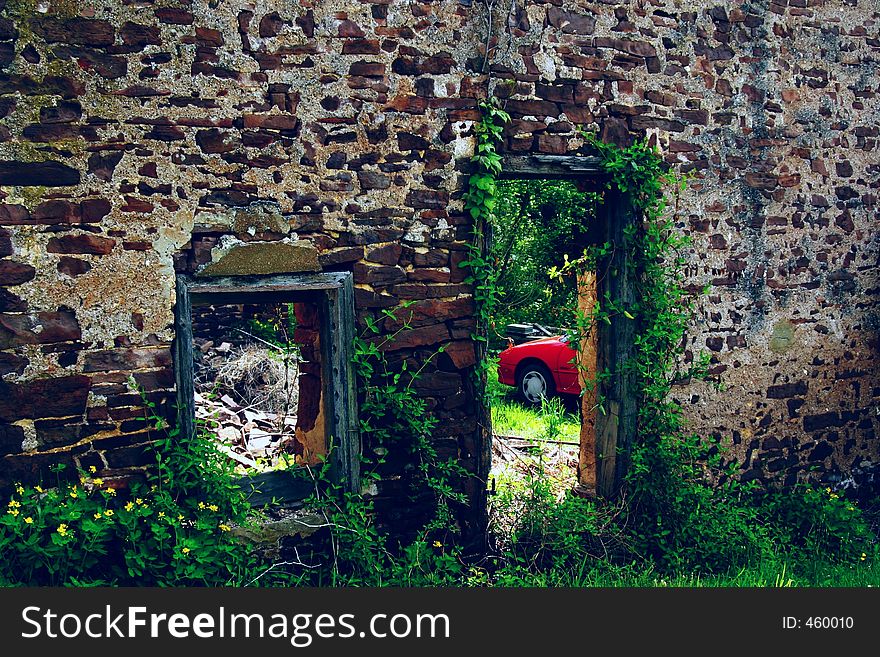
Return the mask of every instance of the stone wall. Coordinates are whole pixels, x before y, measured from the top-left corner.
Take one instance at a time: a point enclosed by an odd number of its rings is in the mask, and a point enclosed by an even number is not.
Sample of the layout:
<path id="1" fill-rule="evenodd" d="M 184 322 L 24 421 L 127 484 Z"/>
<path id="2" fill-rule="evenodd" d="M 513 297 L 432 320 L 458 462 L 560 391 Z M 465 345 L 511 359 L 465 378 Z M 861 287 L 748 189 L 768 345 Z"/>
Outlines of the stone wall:
<path id="1" fill-rule="evenodd" d="M 687 359 L 707 349 L 723 392 L 701 382 L 680 390 L 695 430 L 731 439 L 746 476 L 794 479 L 815 464 L 825 479 L 859 476 L 877 461 L 877 239 L 879 14 L 865 2 L 810 0 L 718 4 L 712 8 L 691 0 L 501 3 L 488 31 L 484 4 L 463 0 L 417 3 L 377 0 L 281 3 L 264 0 L 121 0 L 94 4 L 58 0 L 0 0 L 0 442 L 2 483 L 35 477 L 51 463 L 66 462 L 123 473 L 148 461 L 140 398 L 127 382 L 131 375 L 157 401 L 167 400 L 174 380 L 170 369 L 175 274 L 211 266 L 234 245 L 267 242 L 316 254 L 318 268 L 354 271 L 359 321 L 410 300 L 413 322 L 389 347 L 391 357 L 421 363 L 443 345 L 416 385 L 440 420 L 435 439 L 442 454 L 457 455 L 474 475 L 467 488 L 475 507 L 482 505 L 487 451 L 469 375 L 474 362 L 473 301 L 462 263 L 471 228 L 460 199 L 472 151 L 477 102 L 491 88 L 515 118 L 505 134 L 507 152 L 574 153 L 583 146 L 575 126 L 584 125 L 619 143 L 646 134 L 657 141 L 670 162 L 695 176 L 676 210 L 682 229 L 694 236 L 688 279 L 694 289 L 710 286 L 688 340 Z M 379 493 L 393 501 L 404 463 Z M 402 325 L 385 318 L 389 332 Z"/>

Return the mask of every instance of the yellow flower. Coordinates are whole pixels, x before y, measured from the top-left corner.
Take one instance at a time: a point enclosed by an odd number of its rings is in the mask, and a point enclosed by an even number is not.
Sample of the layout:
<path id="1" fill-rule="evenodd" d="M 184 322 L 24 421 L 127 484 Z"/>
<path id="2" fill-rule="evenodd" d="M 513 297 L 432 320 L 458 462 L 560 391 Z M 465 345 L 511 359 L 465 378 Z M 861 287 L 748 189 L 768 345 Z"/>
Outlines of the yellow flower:
<path id="1" fill-rule="evenodd" d="M 66 536 L 69 532 L 68 531 L 68 525 L 63 523 L 58 526 L 58 527 L 56 531 L 62 536 Z"/>
<path id="2" fill-rule="evenodd" d="M 104 490 L 110 495 L 113 496 L 117 495 L 116 494 L 116 489 L 111 487 Z"/>
<path id="3" fill-rule="evenodd" d="M 8 514 L 13 516 L 14 517 L 19 515 L 19 513 L 20 513 L 18 509 L 13 508 L 8 511 Z"/>
<path id="4" fill-rule="evenodd" d="M 208 508 L 210 511 L 215 512 L 219 511 L 219 507 L 217 505 L 211 504 L 213 505 L 209 505 Z"/>
<path id="5" fill-rule="evenodd" d="M 32 517 L 29 516 L 24 518 L 24 522 L 27 524 L 33 524 L 33 522 L 34 522 Z"/>
<path id="6" fill-rule="evenodd" d="M 165 513 L 163 512 L 159 512 L 158 515 L 159 518 L 161 518 L 165 517 Z"/>
<path id="7" fill-rule="evenodd" d="M 865 561 L 867 557 L 866 553 L 863 552 L 861 555 L 860 559 L 861 561 Z"/>
<path id="8" fill-rule="evenodd" d="M 184 520 L 184 516 L 182 514 L 178 514 L 177 519 L 178 521 L 182 521 Z"/>
<path id="9" fill-rule="evenodd" d="M 438 540 L 436 540 L 433 542 L 433 546 L 437 548 L 441 548 L 442 547 L 442 543 Z"/>
<path id="10" fill-rule="evenodd" d="M 104 513 L 105 516 L 109 517 L 113 515 L 114 515 L 114 511 L 111 509 L 107 509 Z"/>
<path id="11" fill-rule="evenodd" d="M 98 512 L 93 515 L 94 519 L 97 520 L 101 518 L 102 517 L 102 513 L 100 512 Z"/>
<path id="12" fill-rule="evenodd" d="M 136 502 L 137 505 L 142 505 L 144 504 L 144 500 L 141 498 L 136 498 L 135 502 Z"/>
<path id="13" fill-rule="evenodd" d="M 16 483 L 18 484 L 15 484 L 15 488 L 16 492 L 20 495 L 24 493 L 24 489 L 20 483 Z"/>
<path id="14" fill-rule="evenodd" d="M 125 510 L 130 512 L 134 508 L 134 504 L 133 502 L 129 502 L 124 506 Z"/>
<path id="15" fill-rule="evenodd" d="M 96 486 L 100 486 L 104 483 L 102 478 L 95 478 L 92 483 Z"/>
<path id="16" fill-rule="evenodd" d="M 201 509 L 205 509 L 206 507 L 205 503 L 201 501 L 198 504 L 198 508 Z"/>
<path id="17" fill-rule="evenodd" d="M 78 498 L 78 492 L 75 490 L 77 489 L 74 489 L 70 491 L 69 495 L 70 497 L 75 499 Z"/>
<path id="18" fill-rule="evenodd" d="M 20 502 L 16 500 L 12 499 L 8 504 L 8 507 L 13 508 L 17 508 L 21 506 Z"/>
<path id="19" fill-rule="evenodd" d="M 36 486 L 35 487 L 35 491 L 39 493 L 44 493 L 44 489 L 40 486 L 38 485 Z"/>
<path id="20" fill-rule="evenodd" d="M 231 530 L 230 526 L 224 523 L 220 523 L 219 527 L 222 531 L 227 532 Z"/>
<path id="21" fill-rule="evenodd" d="M 96 466 L 92 465 L 90 466 L 89 467 L 89 471 L 94 474 L 97 471 Z"/>
<path id="22" fill-rule="evenodd" d="M 187 554 L 191 551 L 190 548 L 186 547 L 182 548 L 182 554 Z"/>

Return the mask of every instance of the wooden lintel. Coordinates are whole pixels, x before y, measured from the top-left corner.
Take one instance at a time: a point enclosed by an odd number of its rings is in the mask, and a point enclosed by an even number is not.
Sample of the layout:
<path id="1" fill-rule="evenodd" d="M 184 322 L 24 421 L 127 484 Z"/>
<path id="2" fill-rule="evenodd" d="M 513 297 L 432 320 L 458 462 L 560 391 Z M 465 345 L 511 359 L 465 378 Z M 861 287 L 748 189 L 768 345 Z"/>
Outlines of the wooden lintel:
<path id="1" fill-rule="evenodd" d="M 604 181 L 607 177 L 607 173 L 603 170 L 601 157 L 593 156 L 534 154 L 530 155 L 504 155 L 500 179 L 521 179 L 534 178 L 557 179 L 568 179 L 589 177 Z"/>

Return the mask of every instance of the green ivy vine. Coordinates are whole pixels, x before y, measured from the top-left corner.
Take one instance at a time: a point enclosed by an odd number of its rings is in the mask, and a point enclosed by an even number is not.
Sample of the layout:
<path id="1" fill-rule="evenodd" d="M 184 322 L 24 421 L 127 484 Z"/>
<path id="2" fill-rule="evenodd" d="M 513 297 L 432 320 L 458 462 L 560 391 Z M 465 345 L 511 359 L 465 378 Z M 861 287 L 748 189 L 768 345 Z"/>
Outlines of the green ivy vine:
<path id="1" fill-rule="evenodd" d="M 476 311 L 477 328 L 472 338 L 480 345 L 475 373 L 479 390 L 485 391 L 487 375 L 493 363 L 486 353 L 489 331 L 494 329 L 494 319 L 498 305 L 498 269 L 490 255 L 485 232 L 493 219 L 497 201 L 497 179 L 502 169 L 502 159 L 496 147 L 501 142 L 504 125 L 510 121 L 510 115 L 500 107 L 496 98 L 492 97 L 479 104 L 481 119 L 473 125 L 476 138 L 475 152 L 471 159 L 477 169 L 470 175 L 464 197 L 464 207 L 473 221 L 473 239 L 467 243 L 468 257 L 460 266 L 469 268 L 470 272 L 463 282 L 472 284 Z"/>

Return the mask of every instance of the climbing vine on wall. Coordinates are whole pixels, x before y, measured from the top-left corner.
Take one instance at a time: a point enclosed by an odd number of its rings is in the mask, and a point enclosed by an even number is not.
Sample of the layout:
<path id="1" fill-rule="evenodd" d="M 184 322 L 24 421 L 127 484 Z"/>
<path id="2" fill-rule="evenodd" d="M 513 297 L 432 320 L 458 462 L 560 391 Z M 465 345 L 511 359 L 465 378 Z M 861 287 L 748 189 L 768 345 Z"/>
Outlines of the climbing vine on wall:
<path id="1" fill-rule="evenodd" d="M 486 228 L 490 225 L 497 203 L 497 187 L 496 180 L 502 169 L 501 156 L 497 151 L 497 145 L 501 142 L 504 125 L 510 121 L 510 116 L 498 104 L 494 97 L 480 103 L 481 118 L 473 127 L 477 139 L 474 154 L 471 159 L 477 168 L 470 176 L 464 198 L 465 209 L 471 216 L 474 226 L 474 239 L 467 244 L 469 258 L 459 265 L 470 268 L 470 274 L 464 281 L 473 285 L 478 327 L 474 339 L 483 345 L 481 351 L 485 352 L 489 331 L 494 328 L 493 321 L 498 303 L 498 269 L 492 260 L 486 239 Z M 477 369 L 478 385 L 483 388 L 490 363 L 485 357 L 478 359 Z"/>

